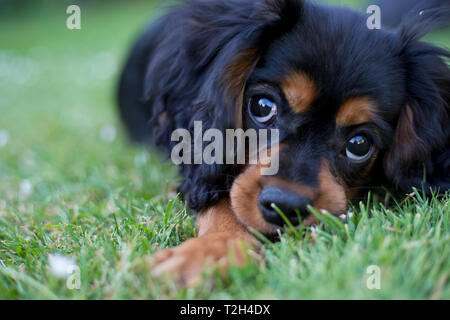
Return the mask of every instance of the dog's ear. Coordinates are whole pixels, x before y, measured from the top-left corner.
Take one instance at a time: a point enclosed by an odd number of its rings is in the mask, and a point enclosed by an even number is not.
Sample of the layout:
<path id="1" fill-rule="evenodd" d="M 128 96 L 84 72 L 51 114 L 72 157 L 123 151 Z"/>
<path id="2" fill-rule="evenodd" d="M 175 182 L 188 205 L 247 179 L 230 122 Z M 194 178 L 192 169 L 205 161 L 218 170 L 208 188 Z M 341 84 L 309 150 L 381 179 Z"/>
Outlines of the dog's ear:
<path id="1" fill-rule="evenodd" d="M 197 100 L 198 105 L 213 105 L 217 107 L 215 114 L 217 121 L 229 128 L 240 125 L 241 119 L 242 96 L 246 81 L 251 72 L 266 49 L 273 41 L 291 29 L 297 22 L 302 12 L 303 6 L 301 0 L 258 0 L 254 1 L 232 0 L 225 0 L 213 1 L 205 0 L 194 3 L 192 16 L 196 23 L 193 31 L 189 33 L 185 40 L 185 45 L 188 55 L 197 69 L 207 67 L 206 77 Z M 236 108 L 230 110 L 230 106 Z"/>
<path id="2" fill-rule="evenodd" d="M 405 63 L 407 94 L 405 104 L 400 111 L 393 142 L 384 159 L 385 170 L 388 177 L 401 192 L 409 192 L 414 186 L 429 193 L 430 188 L 439 188 L 442 192 L 450 188 L 450 123 L 449 119 L 450 89 L 450 69 L 445 59 L 450 57 L 449 51 L 418 41 L 420 37 L 437 25 L 442 17 L 449 13 L 443 7 L 438 10 L 423 11 L 414 18 L 409 18 L 404 22 L 399 34 L 402 40 L 402 46 L 399 53 Z"/>
<path id="3" fill-rule="evenodd" d="M 266 48 L 276 39 L 293 28 L 302 12 L 302 0 L 296 0 L 190 0 L 163 17 L 157 35 L 152 41 L 156 43 L 147 70 L 144 87 L 147 100 L 152 109 L 154 133 L 159 144 L 172 148 L 176 144 L 170 141 L 171 132 L 179 128 L 189 129 L 193 138 L 194 121 L 202 121 L 203 131 L 214 127 L 225 133 L 225 129 L 232 129 L 241 126 L 241 113 L 243 94 L 246 82 L 251 72 Z M 228 192 L 235 177 L 239 172 L 238 166 L 229 164 L 181 164 L 181 172 L 184 177 L 179 189 L 191 208 L 198 210 L 213 204 Z"/>

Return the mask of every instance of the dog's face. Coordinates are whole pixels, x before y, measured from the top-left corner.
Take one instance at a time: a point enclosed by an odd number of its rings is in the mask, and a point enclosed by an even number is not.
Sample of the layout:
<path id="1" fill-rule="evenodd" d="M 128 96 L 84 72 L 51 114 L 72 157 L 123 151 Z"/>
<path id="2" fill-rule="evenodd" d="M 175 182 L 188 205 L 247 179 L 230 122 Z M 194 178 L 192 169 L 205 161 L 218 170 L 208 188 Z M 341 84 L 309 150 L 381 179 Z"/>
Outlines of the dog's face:
<path id="1" fill-rule="evenodd" d="M 288 32 L 272 43 L 251 73 L 246 84 L 242 110 L 244 128 L 274 128 L 279 130 L 280 144 L 274 152 L 278 152 L 279 170 L 275 176 L 261 176 L 259 166 L 250 167 L 236 179 L 232 189 L 232 201 L 235 211 L 243 223 L 266 233 L 271 233 L 285 222 L 273 207 L 274 203 L 295 224 L 300 216 L 306 224 L 314 221 L 308 210 L 308 205 L 339 215 L 347 211 L 348 200 L 354 197 L 360 188 L 373 184 L 373 173 L 381 159 L 380 155 L 394 138 L 393 125 L 406 98 L 406 72 L 401 60 L 391 46 L 391 34 L 356 26 L 365 22 L 359 16 L 333 10 L 318 8 L 298 23 Z"/>
<path id="2" fill-rule="evenodd" d="M 271 152 L 278 152 L 279 170 L 275 176 L 262 176 L 259 165 L 250 166 L 234 181 L 231 192 L 233 209 L 241 222 L 266 234 L 274 233 L 285 222 L 275 208 L 274 203 L 294 225 L 301 219 L 305 225 L 315 222 L 308 206 L 338 215 L 346 213 L 348 204 L 358 193 L 382 182 L 384 168 L 397 157 L 408 156 L 417 147 L 420 151 L 419 139 L 415 133 L 413 112 L 408 104 L 408 78 L 410 71 L 398 52 L 400 43 L 396 43 L 391 33 L 363 28 L 365 20 L 346 11 L 315 8 L 289 31 L 273 42 L 261 56 L 246 81 L 242 109 L 244 128 L 270 128 L 279 130 L 280 142 Z M 400 139 L 398 149 L 393 148 L 396 138 Z"/>
<path id="3" fill-rule="evenodd" d="M 438 19 L 448 16 L 448 7 L 414 14 L 397 31 L 369 30 L 366 24 L 367 16 L 345 9 L 318 5 L 298 0 L 195 0 L 166 16 L 149 36 L 155 51 L 148 64 L 144 86 L 155 124 L 158 143 L 166 145 L 174 128 L 186 128 L 191 131 L 193 121 L 203 121 L 203 129 L 216 128 L 224 132 L 229 128 L 279 129 L 279 144 L 270 146 L 270 152 L 278 153 L 279 169 L 276 175 L 262 177 L 259 165 L 202 164 L 198 165 L 182 164 L 181 169 L 184 179 L 179 189 L 192 208 L 200 211 L 216 203 L 221 198 L 230 196 L 235 214 L 242 223 L 267 234 L 274 233 L 283 223 L 272 204 L 276 205 L 295 224 L 300 216 L 306 225 L 314 220 L 307 209 L 309 205 L 338 215 L 346 212 L 349 200 L 357 196 L 359 190 L 367 191 L 367 187 L 385 185 L 405 193 L 413 187 L 424 188 L 437 187 L 444 191 L 450 187 L 449 114 L 450 90 L 450 71 L 443 57 L 450 55 L 447 51 L 418 41 Z"/>

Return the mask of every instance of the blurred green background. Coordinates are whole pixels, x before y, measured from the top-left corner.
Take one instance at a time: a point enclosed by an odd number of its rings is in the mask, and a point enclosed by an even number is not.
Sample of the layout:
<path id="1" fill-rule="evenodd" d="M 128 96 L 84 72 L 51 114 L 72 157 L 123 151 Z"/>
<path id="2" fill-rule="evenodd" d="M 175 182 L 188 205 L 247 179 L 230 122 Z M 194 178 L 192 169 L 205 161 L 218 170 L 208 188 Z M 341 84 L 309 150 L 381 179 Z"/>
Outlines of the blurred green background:
<path id="1" fill-rule="evenodd" d="M 116 115 L 116 84 L 123 60 L 135 37 L 155 13 L 157 4 L 153 1 L 77 1 L 81 8 L 82 30 L 67 30 L 66 25 L 68 1 L 25 1 L 27 5 L 3 0 L 3 10 L 0 15 L 0 130 L 3 143 L 0 149 L 0 193 L 15 192 L 21 180 L 26 179 L 42 187 L 54 188 L 54 184 L 63 183 L 62 190 L 76 186 L 79 181 L 97 167 L 119 166 L 121 157 L 117 160 L 116 155 L 139 152 L 124 143 L 125 139 Z"/>

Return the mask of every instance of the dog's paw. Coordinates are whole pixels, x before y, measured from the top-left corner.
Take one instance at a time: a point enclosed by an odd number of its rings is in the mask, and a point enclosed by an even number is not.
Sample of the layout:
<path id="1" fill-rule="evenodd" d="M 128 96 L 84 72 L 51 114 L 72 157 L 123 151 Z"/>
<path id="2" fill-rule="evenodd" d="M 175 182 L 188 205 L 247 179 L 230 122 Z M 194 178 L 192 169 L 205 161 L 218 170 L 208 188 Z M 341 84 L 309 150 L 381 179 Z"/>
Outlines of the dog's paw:
<path id="1" fill-rule="evenodd" d="M 200 283 L 203 270 L 207 266 L 214 267 L 218 267 L 222 272 L 226 270 L 230 264 L 241 266 L 246 263 L 247 255 L 247 250 L 251 247 L 249 242 L 244 240 L 239 234 L 227 233 L 214 233 L 216 234 L 204 235 L 198 238 L 189 239 L 177 247 L 159 251 L 150 260 L 152 271 L 155 276 L 166 274 L 174 277 L 177 282 L 182 285 L 194 286 Z"/>

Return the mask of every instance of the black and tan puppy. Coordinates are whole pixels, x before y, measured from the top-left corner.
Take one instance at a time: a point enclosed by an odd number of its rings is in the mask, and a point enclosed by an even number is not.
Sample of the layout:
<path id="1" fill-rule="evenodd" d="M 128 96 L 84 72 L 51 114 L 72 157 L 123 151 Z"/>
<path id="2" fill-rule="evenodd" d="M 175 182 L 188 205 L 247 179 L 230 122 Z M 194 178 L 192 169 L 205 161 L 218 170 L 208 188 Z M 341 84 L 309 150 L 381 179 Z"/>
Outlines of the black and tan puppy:
<path id="1" fill-rule="evenodd" d="M 202 121 L 203 129 L 270 128 L 279 130 L 279 144 L 270 148 L 279 155 L 279 172 L 272 176 L 261 176 L 259 165 L 205 164 L 181 164 L 180 169 L 183 180 L 178 190 L 192 209 L 198 212 L 199 237 L 188 241 L 176 248 L 161 251 L 155 257 L 155 272 L 172 271 L 185 283 L 195 283 L 206 259 L 226 267 L 229 249 L 234 248 L 236 264 L 243 263 L 242 242 L 251 245 L 254 241 L 248 230 L 252 228 L 270 236 L 283 226 L 283 222 L 271 204 L 276 204 L 293 223 L 298 223 L 298 212 L 304 224 L 315 223 L 307 208 L 309 205 L 339 215 L 346 212 L 349 200 L 368 190 L 368 186 L 387 186 L 403 194 L 414 188 L 448 190 L 450 186 L 450 151 L 449 136 L 450 70 L 446 62 L 450 52 L 418 40 L 450 15 L 448 7 L 422 11 L 412 11 L 397 30 L 368 30 L 366 22 L 368 16 L 345 8 L 327 6 L 296 0 L 192 0 L 175 7 L 149 28 L 132 50 L 121 79 L 119 94 L 121 114 L 133 140 L 159 145 L 170 150 L 174 145 L 170 137 L 174 129 L 183 128 L 193 131 L 193 121 Z"/>

